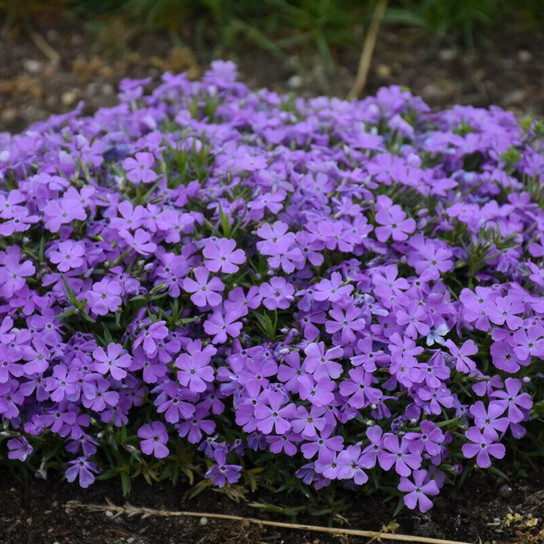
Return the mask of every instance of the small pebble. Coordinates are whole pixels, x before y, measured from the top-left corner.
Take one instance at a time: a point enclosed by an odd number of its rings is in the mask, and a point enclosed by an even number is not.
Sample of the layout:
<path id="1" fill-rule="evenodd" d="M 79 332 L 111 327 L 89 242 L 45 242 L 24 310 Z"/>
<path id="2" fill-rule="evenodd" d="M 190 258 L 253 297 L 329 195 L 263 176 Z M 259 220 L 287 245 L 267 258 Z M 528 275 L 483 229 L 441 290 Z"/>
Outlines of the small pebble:
<path id="1" fill-rule="evenodd" d="M 40 61 L 33 59 L 27 59 L 23 61 L 23 66 L 28 72 L 33 73 L 37 73 L 41 71 L 42 69 L 42 64 Z"/>
<path id="2" fill-rule="evenodd" d="M 42 74 L 43 78 L 48 79 L 52 77 L 56 72 L 55 67 L 49 64 L 45 66 L 42 72 Z"/>
<path id="3" fill-rule="evenodd" d="M 513 492 L 512 488 L 508 485 L 504 484 L 499 488 L 498 492 L 500 496 L 504 498 L 508 498 L 512 496 Z"/>
<path id="4" fill-rule="evenodd" d="M 82 44 L 84 40 L 82 35 L 78 34 L 73 34 L 71 37 L 71 44 L 74 46 L 78 46 Z"/>
<path id="5" fill-rule="evenodd" d="M 111 518 L 113 517 L 113 512 L 109 511 L 111 510 L 106 510 L 105 513 L 106 517 Z"/>
<path id="6" fill-rule="evenodd" d="M 457 55 L 457 51 L 453 49 L 443 49 L 439 51 L 438 55 L 440 60 L 447 62 L 449 62 L 455 59 Z"/>
<path id="7" fill-rule="evenodd" d="M 0 115 L 0 119 L 4 122 L 8 123 L 14 121 L 17 116 L 17 110 L 13 108 L 6 108 L 1 111 Z"/>
<path id="8" fill-rule="evenodd" d="M 518 58 L 520 62 L 522 62 L 526 63 L 531 61 L 533 57 L 531 53 L 531 52 L 524 50 L 520 50 L 518 53 Z"/>
<path id="9" fill-rule="evenodd" d="M 301 87 L 303 82 L 302 77 L 298 75 L 294 75 L 289 78 L 287 82 L 287 86 L 292 89 L 297 89 Z"/>
<path id="10" fill-rule="evenodd" d="M 385 64 L 379 64 L 376 69 L 378 77 L 385 79 L 390 77 L 392 73 L 392 70 L 390 66 Z"/>
<path id="11" fill-rule="evenodd" d="M 203 518 L 200 518 L 200 525 L 204 526 L 207 525 L 208 521 L 209 520 L 205 517 L 201 517 Z"/>
<path id="12" fill-rule="evenodd" d="M 68 107 L 74 105 L 77 99 L 77 92 L 74 90 L 70 91 L 68 91 L 64 92 L 61 96 L 61 101 L 63 105 Z"/>
<path id="13" fill-rule="evenodd" d="M 114 94 L 115 90 L 112 84 L 107 83 L 102 86 L 101 91 L 104 96 L 110 96 Z"/>
<path id="14" fill-rule="evenodd" d="M 133 537 L 128 537 L 126 540 L 126 541 L 128 544 L 132 544 L 135 540 L 135 538 Z"/>
<path id="15" fill-rule="evenodd" d="M 506 106 L 510 106 L 522 104 L 526 99 L 526 93 L 524 89 L 515 89 L 504 96 L 503 101 Z"/>

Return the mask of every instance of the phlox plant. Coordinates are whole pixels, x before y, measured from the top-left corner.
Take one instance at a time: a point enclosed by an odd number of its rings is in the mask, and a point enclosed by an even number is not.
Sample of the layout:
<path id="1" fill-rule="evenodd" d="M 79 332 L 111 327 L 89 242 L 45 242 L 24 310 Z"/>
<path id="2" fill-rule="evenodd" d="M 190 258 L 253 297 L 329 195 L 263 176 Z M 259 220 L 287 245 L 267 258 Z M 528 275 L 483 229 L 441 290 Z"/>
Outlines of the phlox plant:
<path id="1" fill-rule="evenodd" d="M 152 91 L 144 91 L 150 80 L 123 80 L 117 106 L 82 118 L 81 109 L 37 123 L 19 135 L 0 134 L 0 456 L 44 473 L 48 467 L 64 467 L 66 479 L 87 487 L 97 479 L 119 475 L 127 492 L 132 477 L 198 479 L 197 490 L 210 484 L 240 494 L 247 488 L 346 487 L 363 494 L 380 489 L 425 513 L 441 490 L 476 467 L 488 469 L 510 449 L 532 448 L 543 412 L 542 361 L 544 354 L 544 198 L 540 180 L 544 178 L 543 126 L 502 110 L 463 107 L 432 113 L 422 100 L 398 87 L 384 88 L 375 96 L 352 102 L 331 98 L 300 99 L 264 90 L 255 93 L 237 81 L 235 64 L 216 60 L 200 82 L 167 73 Z"/>

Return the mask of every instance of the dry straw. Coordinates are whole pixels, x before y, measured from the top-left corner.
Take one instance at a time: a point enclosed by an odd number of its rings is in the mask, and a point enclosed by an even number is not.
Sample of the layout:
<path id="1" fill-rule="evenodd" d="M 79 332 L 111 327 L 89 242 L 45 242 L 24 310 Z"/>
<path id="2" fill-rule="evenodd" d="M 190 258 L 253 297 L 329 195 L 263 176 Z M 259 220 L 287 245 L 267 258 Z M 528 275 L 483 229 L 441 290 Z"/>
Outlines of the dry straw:
<path id="1" fill-rule="evenodd" d="M 78 508 L 94 511 L 111 512 L 116 517 L 124 514 L 130 517 L 138 515 L 145 517 L 155 516 L 160 517 L 191 517 L 235 521 L 262 526 L 268 526 L 293 530 L 299 530 L 326 533 L 336 535 L 365 537 L 374 540 L 384 540 L 406 542 L 413 542 L 425 544 L 468 544 L 470 543 L 417 536 L 393 534 L 377 531 L 335 528 L 303 524 L 290 523 L 271 521 L 232 515 L 184 511 L 175 511 L 159 510 L 150 508 L 133 506 L 128 503 L 124 506 L 117 506 L 106 499 L 108 504 L 104 505 L 90 504 L 84 504 L 77 501 L 70 501 L 64 506 L 68 510 Z"/>

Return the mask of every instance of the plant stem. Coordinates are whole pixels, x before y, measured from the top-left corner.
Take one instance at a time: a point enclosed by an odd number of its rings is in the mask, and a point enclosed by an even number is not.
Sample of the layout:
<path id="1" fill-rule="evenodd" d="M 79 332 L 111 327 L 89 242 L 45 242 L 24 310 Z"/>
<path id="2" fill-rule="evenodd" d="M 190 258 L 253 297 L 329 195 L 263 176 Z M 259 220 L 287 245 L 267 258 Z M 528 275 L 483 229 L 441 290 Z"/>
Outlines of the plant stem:
<path id="1" fill-rule="evenodd" d="M 303 524 L 270 521 L 233 515 L 184 511 L 174 511 L 160 510 L 143 507 L 136 507 L 128 504 L 124 506 L 117 506 L 111 503 L 106 498 L 108 505 L 84 504 L 77 501 L 69 501 L 64 505 L 68 510 L 75 508 L 81 508 L 93 511 L 109 511 L 115 513 L 115 517 L 126 513 L 129 517 L 135 515 L 167 517 L 192 517 L 238 521 L 264 526 L 270 526 L 294 530 L 301 530 L 341 535 L 346 535 L 405 542 L 414 542 L 426 544 L 470 544 L 465 542 L 447 540 L 416 536 L 392 534 L 376 531 L 334 528 Z"/>

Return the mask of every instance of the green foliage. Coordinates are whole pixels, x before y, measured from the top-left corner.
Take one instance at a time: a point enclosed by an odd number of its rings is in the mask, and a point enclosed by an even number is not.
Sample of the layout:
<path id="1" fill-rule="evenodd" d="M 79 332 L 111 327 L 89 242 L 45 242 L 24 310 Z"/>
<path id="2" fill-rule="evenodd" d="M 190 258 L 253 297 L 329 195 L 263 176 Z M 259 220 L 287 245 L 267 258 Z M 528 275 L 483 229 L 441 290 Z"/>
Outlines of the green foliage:
<path id="1" fill-rule="evenodd" d="M 211 47 L 213 56 L 233 55 L 247 47 L 256 47 L 285 63 L 293 63 L 293 54 L 302 51 L 316 51 L 327 74 L 332 77 L 336 71 L 337 57 L 340 50 L 358 51 L 361 47 L 363 30 L 368 28 L 377 0 L 265 0 L 258 2 L 249 0 L 0 0 L 0 17 L 5 16 L 5 30 L 21 24 L 29 29 L 44 9 L 70 9 L 89 22 L 89 28 L 101 28 L 110 21 L 121 19 L 131 25 L 154 31 L 166 31 L 179 43 L 180 36 L 190 41 L 197 50 L 209 52 Z M 390 0 L 383 24 L 415 27 L 440 41 L 445 39 L 471 46 L 486 30 L 514 20 L 522 29 L 536 29 L 543 20 L 540 0 L 521 0 L 517 2 L 502 0 Z"/>
<path id="2" fill-rule="evenodd" d="M 447 35 L 454 38 L 463 38 L 467 44 L 473 45 L 475 32 L 483 28 L 498 23 L 502 14 L 501 10 L 507 3 L 503 0 L 425 0 L 421 1 L 409 0 L 398 0 L 391 8 L 386 15 L 386 20 L 418 27 L 439 38 L 443 38 Z"/>

